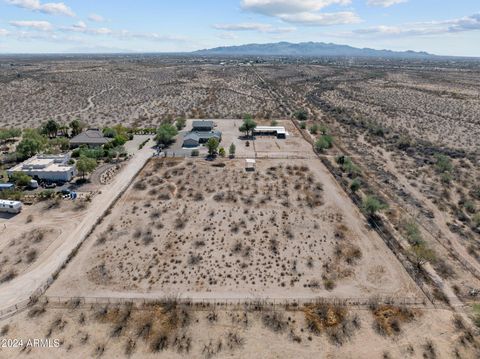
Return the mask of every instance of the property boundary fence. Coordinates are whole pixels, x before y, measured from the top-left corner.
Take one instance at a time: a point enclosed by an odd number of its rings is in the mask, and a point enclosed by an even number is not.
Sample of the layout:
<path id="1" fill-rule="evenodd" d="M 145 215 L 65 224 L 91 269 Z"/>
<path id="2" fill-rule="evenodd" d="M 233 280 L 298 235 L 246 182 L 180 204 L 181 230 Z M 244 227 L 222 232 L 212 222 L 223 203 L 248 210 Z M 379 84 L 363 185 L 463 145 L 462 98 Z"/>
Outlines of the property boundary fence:
<path id="1" fill-rule="evenodd" d="M 372 305 L 389 305 L 428 308 L 429 304 L 424 298 L 387 296 L 383 297 L 345 298 L 316 297 L 308 298 L 229 298 L 195 298 L 170 296 L 151 298 L 153 297 L 132 297 L 128 298 L 106 297 L 73 297 L 51 296 L 45 296 L 40 299 L 41 302 L 59 306 L 76 307 L 83 305 L 118 305 L 131 304 L 138 307 L 159 304 L 175 303 L 192 306 L 201 307 L 229 307 L 233 306 L 252 307 L 268 307 L 272 308 L 279 307 L 298 307 L 311 304 L 329 304 L 337 306 L 346 306 L 351 307 L 366 308 Z"/>

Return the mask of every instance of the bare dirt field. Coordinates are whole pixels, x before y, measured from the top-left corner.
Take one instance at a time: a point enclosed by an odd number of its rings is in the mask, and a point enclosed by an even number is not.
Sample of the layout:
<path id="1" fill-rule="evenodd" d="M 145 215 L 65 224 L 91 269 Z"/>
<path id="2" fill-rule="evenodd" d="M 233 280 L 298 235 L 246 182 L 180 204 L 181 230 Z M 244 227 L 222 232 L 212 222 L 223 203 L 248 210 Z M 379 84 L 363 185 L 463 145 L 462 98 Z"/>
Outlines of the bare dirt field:
<path id="1" fill-rule="evenodd" d="M 154 293 L 161 296 L 176 295 L 202 297 L 305 297 L 318 295 L 348 297 L 361 297 L 377 295 L 406 297 L 420 295 L 411 280 L 374 232 L 368 230 L 346 198 L 335 188 L 327 174 L 321 172 L 304 161 L 274 160 L 259 160 L 256 173 L 246 173 L 243 160 L 229 160 L 213 163 L 203 160 L 163 160 L 152 160 L 102 225 L 94 232 L 86 246 L 49 291 L 50 295 L 69 296 L 93 296 L 117 292 L 117 296 L 135 293 Z"/>
<path id="2" fill-rule="evenodd" d="M 53 347 L 56 339 L 59 348 L 0 348 L 0 358 L 44 358 L 78 358 L 95 357 L 118 358 L 122 357 L 141 358 L 235 358 L 258 357 L 271 359 L 276 358 L 393 358 L 478 358 L 479 351 L 471 332 L 464 327 L 464 322 L 448 310 L 425 310 L 383 306 L 359 309 L 318 304 L 299 308 L 278 308 L 274 311 L 262 306 L 231 309 L 216 307 L 193 308 L 181 305 L 149 305 L 138 308 L 124 305 L 85 305 L 73 301 L 63 304 L 40 304 L 14 318 L 0 322 L 0 329 L 4 337 L 23 339 L 26 345 L 28 338 L 50 338 Z"/>
<path id="3" fill-rule="evenodd" d="M 69 200 L 48 200 L 24 208 L 21 214 L 11 218 L 0 218 L 0 282 L 5 283 L 33 268 L 37 262 L 49 256 L 53 251 L 61 245 L 61 237 L 74 229 L 76 222 L 84 217 L 88 208 L 88 203 L 84 201 L 73 202 Z"/>
<path id="4" fill-rule="evenodd" d="M 60 349 L 0 350 L 0 358 L 14 355 L 32 357 L 190 357 L 409 358 L 479 358 L 480 294 L 480 66 L 474 62 L 407 62 L 267 59 L 240 67 L 241 58 L 220 66 L 221 59 L 116 56 L 103 58 L 65 59 L 60 58 L 12 60 L 0 69 L 0 127 L 33 127 L 51 118 L 67 123 L 77 117 L 94 126 L 121 124 L 138 127 L 153 127 L 177 117 L 215 119 L 223 135 L 222 147 L 236 144 L 238 158 L 207 161 L 201 158 L 151 160 L 39 301 L 15 316 L 0 320 L 0 337 L 40 337 L 61 339 Z M 64 228 L 79 220 L 69 202 L 43 216 L 41 207 L 32 207 L 33 219 L 27 221 L 30 207 L 22 217 L 10 218 L 3 233 L 0 220 L 0 276 L 11 281 L 10 273 L 15 270 L 21 279 L 49 264 L 42 259 L 54 251 L 63 229 L 51 224 L 55 217 L 68 216 Z M 215 309 L 198 301 L 257 299 L 311 299 L 359 298 L 371 304 L 339 306 L 327 304 L 277 306 L 275 314 L 267 307 L 220 306 Z M 258 124 L 269 125 L 273 119 L 288 128 L 288 140 L 258 136 L 247 148 L 238 128 L 245 113 L 251 113 Z M 389 206 L 368 223 L 352 200 L 374 195 Z M 333 139 L 333 148 L 323 151 L 319 160 L 303 137 L 316 141 L 322 134 L 312 126 L 322 126 Z M 36 280 L 29 277 L 7 294 L 4 289 L 9 282 L 0 285 L 0 298 L 14 299 Z M 379 304 L 379 298 L 420 298 L 426 305 Z M 243 157 L 257 158 L 257 172 L 245 172 Z M 170 299 L 177 296 L 198 299 L 196 305 L 179 304 Z M 167 303 L 141 305 L 142 301 L 167 297 Z M 297 121 L 295 111 L 305 109 L 307 121 Z M 115 305 L 107 302 L 126 299 L 136 304 Z M 180 150 L 181 136 L 171 150 Z M 425 252 L 414 251 L 419 242 Z M 137 151 L 137 142 L 129 152 Z"/>

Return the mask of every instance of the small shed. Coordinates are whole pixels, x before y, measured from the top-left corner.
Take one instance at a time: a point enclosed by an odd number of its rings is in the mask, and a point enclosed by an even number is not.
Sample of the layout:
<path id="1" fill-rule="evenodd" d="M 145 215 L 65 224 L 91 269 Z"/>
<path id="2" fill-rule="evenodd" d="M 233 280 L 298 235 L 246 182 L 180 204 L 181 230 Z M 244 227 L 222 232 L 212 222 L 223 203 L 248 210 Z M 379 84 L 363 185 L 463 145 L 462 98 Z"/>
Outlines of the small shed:
<path id="1" fill-rule="evenodd" d="M 255 171 L 256 165 L 256 160 L 254 159 L 246 159 L 245 167 L 246 171 Z"/>

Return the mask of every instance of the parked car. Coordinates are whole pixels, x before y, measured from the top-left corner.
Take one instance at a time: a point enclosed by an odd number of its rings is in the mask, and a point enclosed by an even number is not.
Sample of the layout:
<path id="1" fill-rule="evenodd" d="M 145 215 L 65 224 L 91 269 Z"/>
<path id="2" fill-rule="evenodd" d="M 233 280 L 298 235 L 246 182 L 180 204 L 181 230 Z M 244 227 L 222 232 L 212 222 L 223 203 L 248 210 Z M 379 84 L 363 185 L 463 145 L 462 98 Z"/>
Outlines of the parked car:
<path id="1" fill-rule="evenodd" d="M 48 189 L 52 189 L 57 187 L 57 184 L 55 183 L 45 183 L 44 186 L 44 188 Z"/>

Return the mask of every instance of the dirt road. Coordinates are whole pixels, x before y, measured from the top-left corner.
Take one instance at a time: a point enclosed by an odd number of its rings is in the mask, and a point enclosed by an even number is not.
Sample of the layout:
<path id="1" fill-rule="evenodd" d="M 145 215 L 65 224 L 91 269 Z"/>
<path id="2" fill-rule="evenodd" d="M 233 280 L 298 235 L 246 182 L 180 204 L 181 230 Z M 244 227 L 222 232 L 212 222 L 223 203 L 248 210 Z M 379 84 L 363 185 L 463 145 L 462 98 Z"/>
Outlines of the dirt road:
<path id="1" fill-rule="evenodd" d="M 130 160 L 109 186 L 93 199 L 88 213 L 72 232 L 62 232 L 62 238 L 59 238 L 63 243 L 49 256 L 37 264 L 33 270 L 20 276 L 9 282 L 0 286 L 0 311 L 27 300 L 38 288 L 42 287 L 57 269 L 61 266 L 76 247 L 83 242 L 94 227 L 98 220 L 118 197 L 128 186 L 154 152 L 148 145 L 141 149 Z"/>

